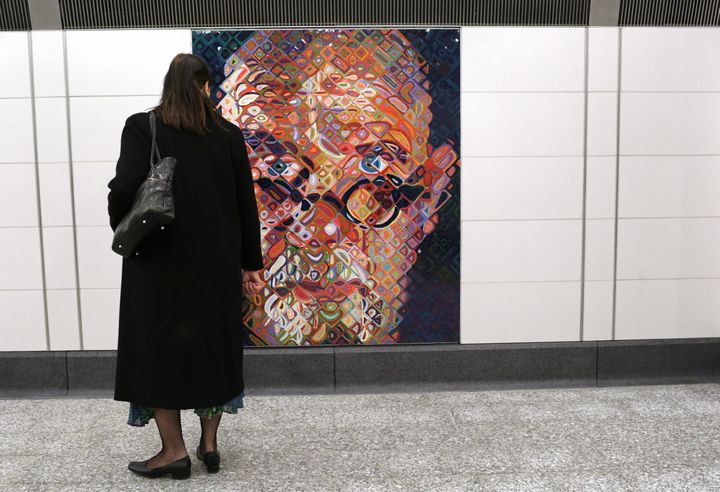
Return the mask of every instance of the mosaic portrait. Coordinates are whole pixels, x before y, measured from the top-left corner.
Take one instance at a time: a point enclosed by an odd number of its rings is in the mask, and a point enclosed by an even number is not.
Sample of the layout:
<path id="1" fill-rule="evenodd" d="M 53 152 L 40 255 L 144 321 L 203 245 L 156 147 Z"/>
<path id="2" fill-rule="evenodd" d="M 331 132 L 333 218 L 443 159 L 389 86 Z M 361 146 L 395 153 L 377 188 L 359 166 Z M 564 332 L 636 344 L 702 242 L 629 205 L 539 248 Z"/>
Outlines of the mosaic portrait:
<path id="1" fill-rule="evenodd" d="M 206 59 L 213 79 L 212 96 L 223 116 L 243 129 L 251 163 L 261 225 L 265 285 L 250 299 L 244 319 L 250 346 L 327 345 L 459 342 L 460 288 L 460 49 L 458 29 L 275 29 L 235 31 L 193 31 L 193 53 Z"/>

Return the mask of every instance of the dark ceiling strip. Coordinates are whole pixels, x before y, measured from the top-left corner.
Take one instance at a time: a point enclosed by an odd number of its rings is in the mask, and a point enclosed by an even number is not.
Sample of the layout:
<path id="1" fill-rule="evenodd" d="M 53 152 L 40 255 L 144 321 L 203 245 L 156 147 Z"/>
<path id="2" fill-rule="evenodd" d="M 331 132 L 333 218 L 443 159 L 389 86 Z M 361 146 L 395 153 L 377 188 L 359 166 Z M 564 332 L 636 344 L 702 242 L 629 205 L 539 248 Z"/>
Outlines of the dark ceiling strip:
<path id="1" fill-rule="evenodd" d="M 257 2 L 230 0 L 59 0 L 63 29 L 87 29 L 157 27 L 239 27 L 317 26 L 321 27 L 390 25 L 447 26 L 474 25 L 557 25 L 580 26 L 587 25 L 590 11 L 590 0 L 344 0 L 268 0 Z"/>
<path id="2" fill-rule="evenodd" d="M 27 0 L 0 0 L 0 31 L 27 31 L 31 29 L 31 24 Z"/>
<path id="3" fill-rule="evenodd" d="M 720 0 L 624 0 L 620 2 L 619 21 L 618 25 L 623 26 L 720 26 Z"/>
<path id="4" fill-rule="evenodd" d="M 588 26 L 590 20 L 591 0 L 272 0 L 256 2 L 246 0 L 43 0 L 59 6 L 62 29 L 166 28 L 171 27 L 217 28 L 244 27 L 431 26 L 513 25 L 518 26 Z M 636 26 L 720 26 L 720 0 L 594 0 L 596 10 L 612 20 L 602 25 Z M 35 13 L 28 8 L 28 0 L 0 0 L 0 31 L 25 31 L 31 29 Z M 616 12 L 617 17 L 607 15 Z"/>

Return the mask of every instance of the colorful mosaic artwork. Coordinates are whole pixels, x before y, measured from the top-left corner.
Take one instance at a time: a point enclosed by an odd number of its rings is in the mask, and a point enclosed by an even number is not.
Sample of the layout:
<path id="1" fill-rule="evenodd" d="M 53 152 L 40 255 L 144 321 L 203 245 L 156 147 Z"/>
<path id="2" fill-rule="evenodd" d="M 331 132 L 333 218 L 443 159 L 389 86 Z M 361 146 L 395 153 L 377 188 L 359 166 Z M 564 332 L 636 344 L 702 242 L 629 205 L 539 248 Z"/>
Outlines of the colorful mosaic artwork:
<path id="1" fill-rule="evenodd" d="M 252 165 L 261 223 L 265 286 L 251 299 L 244 319 L 250 345 L 307 345 L 386 344 L 459 341 L 460 245 L 460 149 L 459 31 L 455 29 L 324 29 L 312 30 L 194 31 L 193 52 L 206 60 L 212 72 L 214 99 L 223 116 L 243 129 Z"/>

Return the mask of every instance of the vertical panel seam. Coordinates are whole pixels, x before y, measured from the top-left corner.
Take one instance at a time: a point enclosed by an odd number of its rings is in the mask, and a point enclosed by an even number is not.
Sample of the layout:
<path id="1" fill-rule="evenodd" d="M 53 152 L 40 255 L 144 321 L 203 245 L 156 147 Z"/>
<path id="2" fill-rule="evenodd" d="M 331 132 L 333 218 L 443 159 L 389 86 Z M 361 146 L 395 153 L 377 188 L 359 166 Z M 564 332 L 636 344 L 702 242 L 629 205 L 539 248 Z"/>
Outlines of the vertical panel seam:
<path id="1" fill-rule="evenodd" d="M 459 164 L 457 169 L 459 174 L 458 183 L 458 190 L 460 206 L 462 206 L 463 178 L 464 161 L 462 147 L 464 142 L 462 129 L 463 99 L 462 66 L 463 68 L 463 47 L 464 45 L 463 36 L 466 29 L 459 25 L 458 30 L 459 49 L 458 54 L 460 65 L 458 79 L 458 89 L 459 99 L 458 108 L 459 112 L 458 117 L 459 126 L 458 135 L 459 143 L 458 148 L 459 154 L 458 158 Z M 462 245 L 463 226 L 462 207 L 459 216 L 458 246 L 459 264 L 459 276 L 458 281 L 460 285 L 458 292 L 458 345 L 462 345 L 464 341 L 462 316 L 463 308 L 463 297 L 462 293 L 463 289 L 462 276 L 463 278 L 462 259 L 463 250 Z"/>
<path id="2" fill-rule="evenodd" d="M 69 83 L 69 69 L 67 47 L 67 32 L 63 30 L 63 58 L 65 85 L 66 117 L 68 148 L 68 163 L 70 183 L 70 193 L 74 254 L 75 267 L 76 293 L 76 298 L 78 317 L 78 326 L 80 350 L 84 350 L 83 326 L 80 289 L 79 266 L 76 215 L 75 200 L 74 177 L 74 169 L 71 134 L 71 117 L 70 106 Z"/>
<path id="3" fill-rule="evenodd" d="M 614 228 L 613 276 L 612 316 L 612 340 L 616 340 L 616 323 L 617 301 L 617 276 L 618 256 L 619 192 L 620 166 L 620 125 L 621 104 L 622 54 L 622 27 L 618 27 L 618 46 L 617 50 L 618 62 L 618 68 L 616 118 L 616 158 L 615 197 Z"/>
<path id="4" fill-rule="evenodd" d="M 584 60 L 584 85 L 583 146 L 582 196 L 581 246 L 580 307 L 580 315 L 579 340 L 583 342 L 584 336 L 584 320 L 585 312 L 584 308 L 585 294 L 586 242 L 586 219 L 587 197 L 587 161 L 588 151 L 587 147 L 588 135 L 588 96 L 589 48 L 589 27 L 585 27 Z"/>
<path id="5" fill-rule="evenodd" d="M 38 220 L 38 227 L 40 254 L 41 274 L 43 299 L 44 321 L 46 344 L 46 350 L 51 350 L 50 338 L 47 293 L 47 289 L 44 246 L 44 236 L 42 216 L 40 178 L 37 127 L 37 119 L 35 99 L 34 76 L 34 66 L 32 32 L 28 31 L 27 35 L 28 45 L 28 54 L 30 95 L 33 131 L 33 144 L 35 175 L 36 201 L 36 208 Z"/>

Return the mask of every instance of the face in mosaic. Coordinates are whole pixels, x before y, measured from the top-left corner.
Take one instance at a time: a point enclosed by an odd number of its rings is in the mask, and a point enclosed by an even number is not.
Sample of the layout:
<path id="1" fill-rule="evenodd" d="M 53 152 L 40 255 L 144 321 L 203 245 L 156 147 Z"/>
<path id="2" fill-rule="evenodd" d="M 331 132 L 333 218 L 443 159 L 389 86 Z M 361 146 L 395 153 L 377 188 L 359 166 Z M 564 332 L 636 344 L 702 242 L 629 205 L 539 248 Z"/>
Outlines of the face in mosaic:
<path id="1" fill-rule="evenodd" d="M 457 142 L 449 139 L 434 146 L 429 142 L 433 117 L 430 65 L 402 30 L 272 30 L 264 31 L 193 33 L 195 52 L 208 60 L 217 85 L 214 97 L 223 116 L 243 129 L 249 149 L 262 228 L 262 249 L 266 258 L 265 285 L 255 297 L 244 319 L 254 345 L 391 344 L 405 342 L 401 335 L 414 280 L 410 274 L 422 252 L 423 242 L 439 228 L 440 210 L 451 200 L 459 212 L 459 168 Z M 460 299 L 437 292 L 435 315 L 452 312 L 446 319 L 451 324 Z M 415 341 L 451 340 L 458 327 L 436 322 L 423 330 L 448 330 L 442 337 L 416 337 Z M 452 214 L 445 225 L 445 242 L 459 243 L 459 214 Z M 442 261 L 443 248 L 435 248 L 429 263 Z M 457 278 L 445 275 L 444 282 L 459 287 L 459 267 Z M 457 44 L 457 31 L 444 36 Z M 226 56 L 218 57 L 215 52 L 223 50 Z M 459 113 L 454 116 L 459 129 Z"/>

